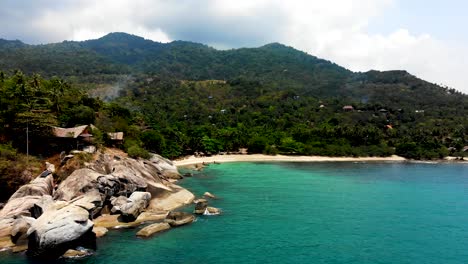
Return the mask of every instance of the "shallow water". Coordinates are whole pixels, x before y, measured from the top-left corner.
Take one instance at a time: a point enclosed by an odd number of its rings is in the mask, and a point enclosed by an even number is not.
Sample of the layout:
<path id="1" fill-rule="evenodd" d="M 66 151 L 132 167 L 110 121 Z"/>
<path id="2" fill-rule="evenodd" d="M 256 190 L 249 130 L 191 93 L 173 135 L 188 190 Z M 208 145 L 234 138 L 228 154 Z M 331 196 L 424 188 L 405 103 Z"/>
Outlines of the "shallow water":
<path id="1" fill-rule="evenodd" d="M 134 263 L 138 261 L 149 263 L 468 263 L 468 165 L 458 164 L 351 163 L 228 163 L 212 166 L 191 178 L 184 179 L 181 184 L 199 195 L 207 191 L 221 197 L 210 204 L 224 210 L 223 216 L 200 216 L 195 223 L 163 233 L 149 239 L 136 238 L 135 234 L 139 229 L 112 231 L 98 242 L 99 249 L 95 255 L 81 260 L 58 262 L 73 263 Z M 0 253 L 0 263 L 29 263 L 23 254 Z"/>

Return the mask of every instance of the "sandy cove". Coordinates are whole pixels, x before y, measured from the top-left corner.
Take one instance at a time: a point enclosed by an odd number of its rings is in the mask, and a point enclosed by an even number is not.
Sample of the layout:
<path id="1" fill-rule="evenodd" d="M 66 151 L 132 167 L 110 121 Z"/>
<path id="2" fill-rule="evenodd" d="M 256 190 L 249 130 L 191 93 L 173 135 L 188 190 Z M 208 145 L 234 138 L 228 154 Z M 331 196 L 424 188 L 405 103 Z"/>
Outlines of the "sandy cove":
<path id="1" fill-rule="evenodd" d="M 191 165 L 203 163 L 212 163 L 241 162 L 359 162 L 382 161 L 400 162 L 408 160 L 404 158 L 396 155 L 388 157 L 337 157 L 315 156 L 296 156 L 274 155 L 253 154 L 247 155 L 237 154 L 235 155 L 216 155 L 208 157 L 198 157 L 192 156 L 182 159 L 174 160 L 173 162 L 177 167 L 181 167 Z"/>

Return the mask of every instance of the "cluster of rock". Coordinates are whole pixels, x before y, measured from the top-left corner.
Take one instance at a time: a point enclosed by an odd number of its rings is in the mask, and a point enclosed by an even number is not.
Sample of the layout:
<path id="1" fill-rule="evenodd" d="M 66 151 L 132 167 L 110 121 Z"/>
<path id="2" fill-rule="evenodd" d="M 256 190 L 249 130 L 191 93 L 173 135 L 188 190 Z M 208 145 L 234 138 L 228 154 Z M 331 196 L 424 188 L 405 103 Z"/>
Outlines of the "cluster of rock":
<path id="1" fill-rule="evenodd" d="M 102 154 L 100 158 L 85 168 L 76 170 L 69 176 L 54 191 L 53 167 L 49 165 L 48 173 L 43 173 L 30 183 L 21 187 L 8 201 L 0 212 L 0 248 L 11 248 L 15 251 L 27 249 L 28 255 L 45 258 L 54 258 L 62 255 L 68 250 L 80 247 L 95 249 L 96 234 L 100 236 L 107 232 L 106 228 L 122 224 L 140 223 L 149 220 L 167 218 L 166 222 L 152 229 L 164 229 L 186 220 L 188 216 L 168 212 L 183 205 L 192 203 L 194 197 L 192 193 L 171 182 L 181 177 L 173 163 L 155 154 L 150 160 L 138 160 Z M 98 219 L 110 219 L 114 221 L 111 225 L 109 221 Z"/>
<path id="2" fill-rule="evenodd" d="M 195 220 L 195 215 L 185 212 L 176 212 L 170 211 L 165 217 L 163 222 L 151 224 L 145 227 L 138 231 L 136 235 L 140 237 L 149 237 L 155 234 L 160 232 L 165 231 L 173 227 L 177 227 L 191 223 Z M 194 214 L 199 215 L 217 215 L 221 214 L 221 210 L 217 208 L 208 206 L 208 201 L 206 198 L 210 198 L 215 199 L 216 197 L 212 194 L 207 192 L 203 195 L 205 198 L 201 198 L 194 201 L 195 207 Z"/>
<path id="3" fill-rule="evenodd" d="M 195 205 L 195 208 L 194 213 L 200 215 L 217 215 L 221 214 L 221 210 L 217 208 L 208 206 L 208 201 L 206 198 L 216 199 L 216 196 L 208 192 L 205 192 L 203 196 L 205 198 L 201 198 L 194 201 Z"/>

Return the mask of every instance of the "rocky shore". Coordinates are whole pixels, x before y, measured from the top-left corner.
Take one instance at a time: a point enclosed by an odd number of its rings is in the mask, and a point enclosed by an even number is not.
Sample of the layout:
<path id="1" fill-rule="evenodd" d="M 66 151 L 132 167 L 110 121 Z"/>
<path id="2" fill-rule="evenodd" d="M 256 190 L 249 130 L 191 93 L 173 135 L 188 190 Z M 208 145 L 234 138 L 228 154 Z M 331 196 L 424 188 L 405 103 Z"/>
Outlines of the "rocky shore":
<path id="1" fill-rule="evenodd" d="M 150 160 L 128 158 L 115 155 L 101 153 L 95 161 L 86 164 L 85 168 L 77 169 L 56 187 L 53 175 L 55 168 L 50 163 L 44 172 L 31 182 L 18 189 L 6 203 L 0 213 L 0 250 L 11 250 L 15 252 L 27 250 L 27 254 L 32 257 L 49 259 L 63 256 L 79 256 L 86 253 L 76 249 L 96 250 L 96 238 L 105 235 L 108 229 L 137 226 L 143 223 L 157 223 L 140 231 L 140 236 L 145 236 L 193 221 L 195 217 L 191 214 L 172 212 L 177 208 L 192 203 L 195 197 L 192 193 L 173 182 L 181 178 L 176 166 L 170 161 L 154 154 Z"/>

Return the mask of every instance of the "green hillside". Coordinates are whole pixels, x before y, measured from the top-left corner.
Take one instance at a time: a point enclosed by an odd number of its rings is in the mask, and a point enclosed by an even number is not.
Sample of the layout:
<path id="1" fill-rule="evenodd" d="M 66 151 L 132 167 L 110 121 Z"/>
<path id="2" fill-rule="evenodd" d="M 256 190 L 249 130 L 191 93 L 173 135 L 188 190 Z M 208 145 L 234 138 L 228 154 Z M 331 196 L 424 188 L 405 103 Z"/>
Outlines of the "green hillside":
<path id="1" fill-rule="evenodd" d="M 9 85 L 2 84 L 3 96 L 16 89 L 21 93 L 21 87 L 13 83 L 19 78 L 15 70 L 20 70 L 30 76 L 38 72 L 48 83 L 50 78 L 68 82 L 71 88 L 95 98 L 91 106 L 88 99 L 76 104 L 70 102 L 63 106 L 64 111 L 52 111 L 52 121 L 63 126 L 83 125 L 82 113 L 96 112 L 94 118 L 86 117 L 105 131 L 123 131 L 127 136 L 123 148 L 144 149 L 158 152 L 170 157 L 175 157 L 196 152 L 212 153 L 234 151 L 241 147 L 248 147 L 250 152 L 344 156 L 381 156 L 397 154 L 412 158 L 439 158 L 449 155 L 464 155 L 462 150 L 468 143 L 466 132 L 468 125 L 468 96 L 453 89 L 444 88 L 417 78 L 406 71 L 397 71 L 356 73 L 330 62 L 278 43 L 273 43 L 257 48 L 218 50 L 202 44 L 180 41 L 164 44 L 123 33 L 111 33 L 99 39 L 80 42 L 66 42 L 43 45 L 28 45 L 18 41 L 0 40 L 0 70 L 6 73 L 2 75 Z M 8 122 L 15 122 L 18 113 L 7 112 L 2 120 L 4 126 L 16 128 Z M 5 129 L 4 141 L 16 141 L 14 130 Z M 353 110 L 343 111 L 345 105 L 353 106 Z"/>

